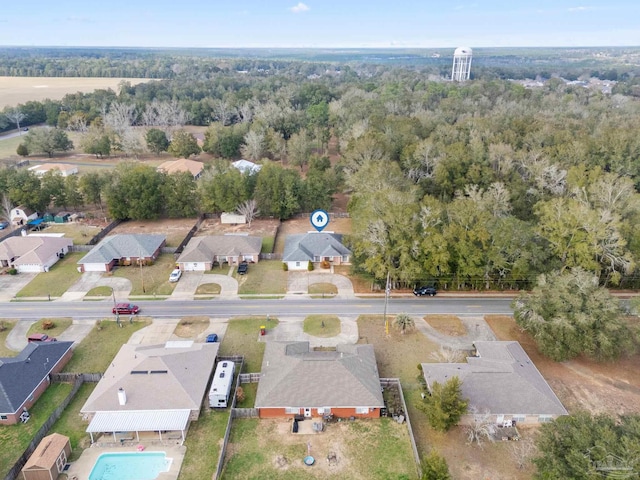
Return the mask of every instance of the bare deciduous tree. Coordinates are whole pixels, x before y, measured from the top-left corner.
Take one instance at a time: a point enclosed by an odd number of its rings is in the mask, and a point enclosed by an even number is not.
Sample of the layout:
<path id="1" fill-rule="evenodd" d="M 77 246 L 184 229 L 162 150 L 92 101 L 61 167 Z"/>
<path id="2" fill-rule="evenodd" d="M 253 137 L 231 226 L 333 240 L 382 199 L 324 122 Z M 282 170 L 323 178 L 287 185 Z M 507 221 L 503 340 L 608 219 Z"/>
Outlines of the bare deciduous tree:
<path id="1" fill-rule="evenodd" d="M 225 99 L 216 99 L 212 104 L 214 114 L 216 119 L 224 126 L 229 125 L 230 121 L 234 114 L 235 115 L 237 110 Z"/>
<path id="2" fill-rule="evenodd" d="M 178 102 L 174 100 L 167 102 L 162 102 L 155 99 L 147 106 L 142 114 L 142 124 L 149 127 L 158 127 L 164 131 L 170 137 L 175 130 L 185 125 L 190 119 L 190 114 L 180 106 Z"/>
<path id="3" fill-rule="evenodd" d="M 20 109 L 16 108 L 14 108 L 5 114 L 6 118 L 13 123 L 15 123 L 18 130 L 20 131 L 20 122 L 27 118 L 27 115 L 23 113 Z"/>
<path id="4" fill-rule="evenodd" d="M 2 198 L 2 202 L 0 212 L 0 217 L 9 222 L 11 230 L 13 226 L 11 223 L 11 210 L 14 208 L 9 197 L 6 193 L 3 193 Z"/>
<path id="5" fill-rule="evenodd" d="M 251 129 L 244 137 L 244 145 L 241 146 L 241 152 L 244 157 L 252 161 L 258 161 L 262 156 L 264 151 L 265 143 L 265 135 L 257 132 Z"/>
<path id="6" fill-rule="evenodd" d="M 494 441 L 494 437 L 497 427 L 491 418 L 491 414 L 487 411 L 479 412 L 476 407 L 470 407 L 470 411 L 473 415 L 473 422 L 469 425 L 465 426 L 465 430 L 467 434 L 468 443 L 471 444 L 475 443 L 479 446 L 482 447 L 484 441 Z"/>
<path id="7" fill-rule="evenodd" d="M 260 213 L 257 207 L 257 203 L 255 199 L 250 199 L 240 204 L 237 208 L 237 212 L 240 214 L 245 216 L 247 223 L 250 228 L 253 219 L 257 217 Z"/>
<path id="8" fill-rule="evenodd" d="M 515 442 L 511 442 L 510 446 L 510 450 L 518 468 L 519 469 L 524 469 L 531 460 L 537 451 L 535 443 L 532 439 L 526 439 Z"/>
<path id="9" fill-rule="evenodd" d="M 433 352 L 430 355 L 431 358 L 437 362 L 442 363 L 456 363 L 461 361 L 464 357 L 463 352 L 459 350 L 455 349 L 451 349 L 443 346 L 441 346 L 439 351 Z"/>
<path id="10" fill-rule="evenodd" d="M 137 117 L 136 109 L 135 105 L 117 102 L 113 102 L 107 111 L 103 113 L 104 124 L 112 129 L 117 134 L 122 137 L 130 130 Z"/>

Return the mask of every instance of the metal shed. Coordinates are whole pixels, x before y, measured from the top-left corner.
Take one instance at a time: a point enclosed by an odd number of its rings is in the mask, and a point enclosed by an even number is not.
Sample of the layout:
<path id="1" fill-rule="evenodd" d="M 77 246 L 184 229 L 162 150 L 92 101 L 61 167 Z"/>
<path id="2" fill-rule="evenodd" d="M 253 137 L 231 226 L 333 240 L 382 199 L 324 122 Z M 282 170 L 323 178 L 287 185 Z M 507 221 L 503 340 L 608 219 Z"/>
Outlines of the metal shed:
<path id="1" fill-rule="evenodd" d="M 68 212 L 59 212 L 54 218 L 54 222 L 57 223 L 65 223 L 69 221 L 69 218 L 71 214 Z"/>

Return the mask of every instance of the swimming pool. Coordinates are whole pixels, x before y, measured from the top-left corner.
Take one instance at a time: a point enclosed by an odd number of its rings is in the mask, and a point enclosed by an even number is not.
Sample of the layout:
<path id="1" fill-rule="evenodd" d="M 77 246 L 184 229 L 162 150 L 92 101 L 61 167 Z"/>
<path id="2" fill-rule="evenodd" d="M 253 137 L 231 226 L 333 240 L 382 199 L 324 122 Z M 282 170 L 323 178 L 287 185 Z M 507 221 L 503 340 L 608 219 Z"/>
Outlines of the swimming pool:
<path id="1" fill-rule="evenodd" d="M 159 473 L 168 471 L 171 465 L 172 459 L 166 457 L 165 452 L 135 452 L 133 453 L 106 453 L 99 456 L 89 476 L 89 480 L 151 480 L 156 479 Z"/>

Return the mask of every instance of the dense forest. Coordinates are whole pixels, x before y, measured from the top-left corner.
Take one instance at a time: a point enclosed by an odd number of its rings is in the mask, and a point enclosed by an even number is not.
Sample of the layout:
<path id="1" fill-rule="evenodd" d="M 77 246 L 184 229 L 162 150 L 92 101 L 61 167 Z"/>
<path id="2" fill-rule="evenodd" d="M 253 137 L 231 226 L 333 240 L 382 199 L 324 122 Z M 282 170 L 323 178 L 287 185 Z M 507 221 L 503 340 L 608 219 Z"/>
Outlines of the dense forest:
<path id="1" fill-rule="evenodd" d="M 348 193 L 354 230 L 349 240 L 358 270 L 382 281 L 388 270 L 397 285 L 429 280 L 446 288 L 507 288 L 532 286 L 538 274 L 579 267 L 596 274 L 604 286 L 637 287 L 640 281 L 636 268 L 640 254 L 640 160 L 638 72 L 630 67 L 607 94 L 585 82 L 574 84 L 555 76 L 532 89 L 494 74 L 461 84 L 446 81 L 438 68 L 431 73 L 414 66 L 365 63 L 320 63 L 267 59 L 204 58 L 196 62 L 186 53 L 169 65 L 153 54 L 113 63 L 142 67 L 137 76 L 152 76 L 155 67 L 165 79 L 132 86 L 124 81 L 117 92 L 103 89 L 90 94 L 71 94 L 59 101 L 29 102 L 4 112 L 4 128 L 16 127 L 16 111 L 24 125 L 45 123 L 55 128 L 47 136 L 32 128 L 21 151 L 24 155 L 68 150 L 70 142 L 55 130 L 80 132 L 82 150 L 100 157 L 122 153 L 134 160 L 140 153 L 168 151 L 177 157 L 197 154 L 202 149 L 217 159 L 200 181 L 165 176 L 132 161 L 107 177 L 75 180 L 35 179 L 22 170 L 0 170 L 0 190 L 9 193 L 10 201 L 42 209 L 49 205 L 76 206 L 84 202 L 105 204 L 115 218 L 149 218 L 231 210 L 253 199 L 262 215 L 286 219 L 297 213 L 328 207 L 335 192 Z M 241 175 L 225 161 L 243 157 L 264 164 L 258 175 Z M 207 126 L 202 148 L 182 127 L 187 124 Z M 64 70 L 83 63 L 80 56 L 58 59 Z M 13 65 L 29 64 L 28 57 L 15 56 Z M 153 195 L 133 201 L 147 190 L 135 186 L 144 184 Z M 110 63 L 105 55 L 95 61 Z"/>

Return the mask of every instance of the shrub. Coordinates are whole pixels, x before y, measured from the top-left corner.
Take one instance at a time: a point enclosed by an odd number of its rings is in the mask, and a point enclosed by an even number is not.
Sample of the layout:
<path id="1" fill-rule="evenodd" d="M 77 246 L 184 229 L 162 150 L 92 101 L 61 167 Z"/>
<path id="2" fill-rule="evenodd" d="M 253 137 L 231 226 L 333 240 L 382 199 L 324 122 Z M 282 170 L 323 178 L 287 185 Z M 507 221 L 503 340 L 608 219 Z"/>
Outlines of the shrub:
<path id="1" fill-rule="evenodd" d="M 16 153 L 20 156 L 25 157 L 29 155 L 29 152 L 27 146 L 24 144 L 20 144 L 17 148 Z"/>
<path id="2" fill-rule="evenodd" d="M 331 265 L 329 261 L 327 260 L 323 260 L 321 263 L 321 268 L 325 269 L 329 269 Z"/>
<path id="3" fill-rule="evenodd" d="M 55 327 L 55 323 L 51 320 L 43 320 L 42 323 L 42 329 L 47 330 L 49 330 Z"/>
<path id="4" fill-rule="evenodd" d="M 283 271 L 288 271 L 288 264 L 284 262 L 283 263 Z"/>
<path id="5" fill-rule="evenodd" d="M 313 271 L 314 269 L 314 267 L 313 262 L 309 261 L 308 264 L 308 271 Z"/>
<path id="6" fill-rule="evenodd" d="M 236 392 L 236 399 L 238 403 L 242 403 L 244 401 L 246 397 L 244 391 L 242 387 L 238 387 L 238 388 Z"/>
<path id="7" fill-rule="evenodd" d="M 7 270 L 7 273 L 10 275 L 16 275 L 18 273 L 16 269 L 12 267 Z"/>

